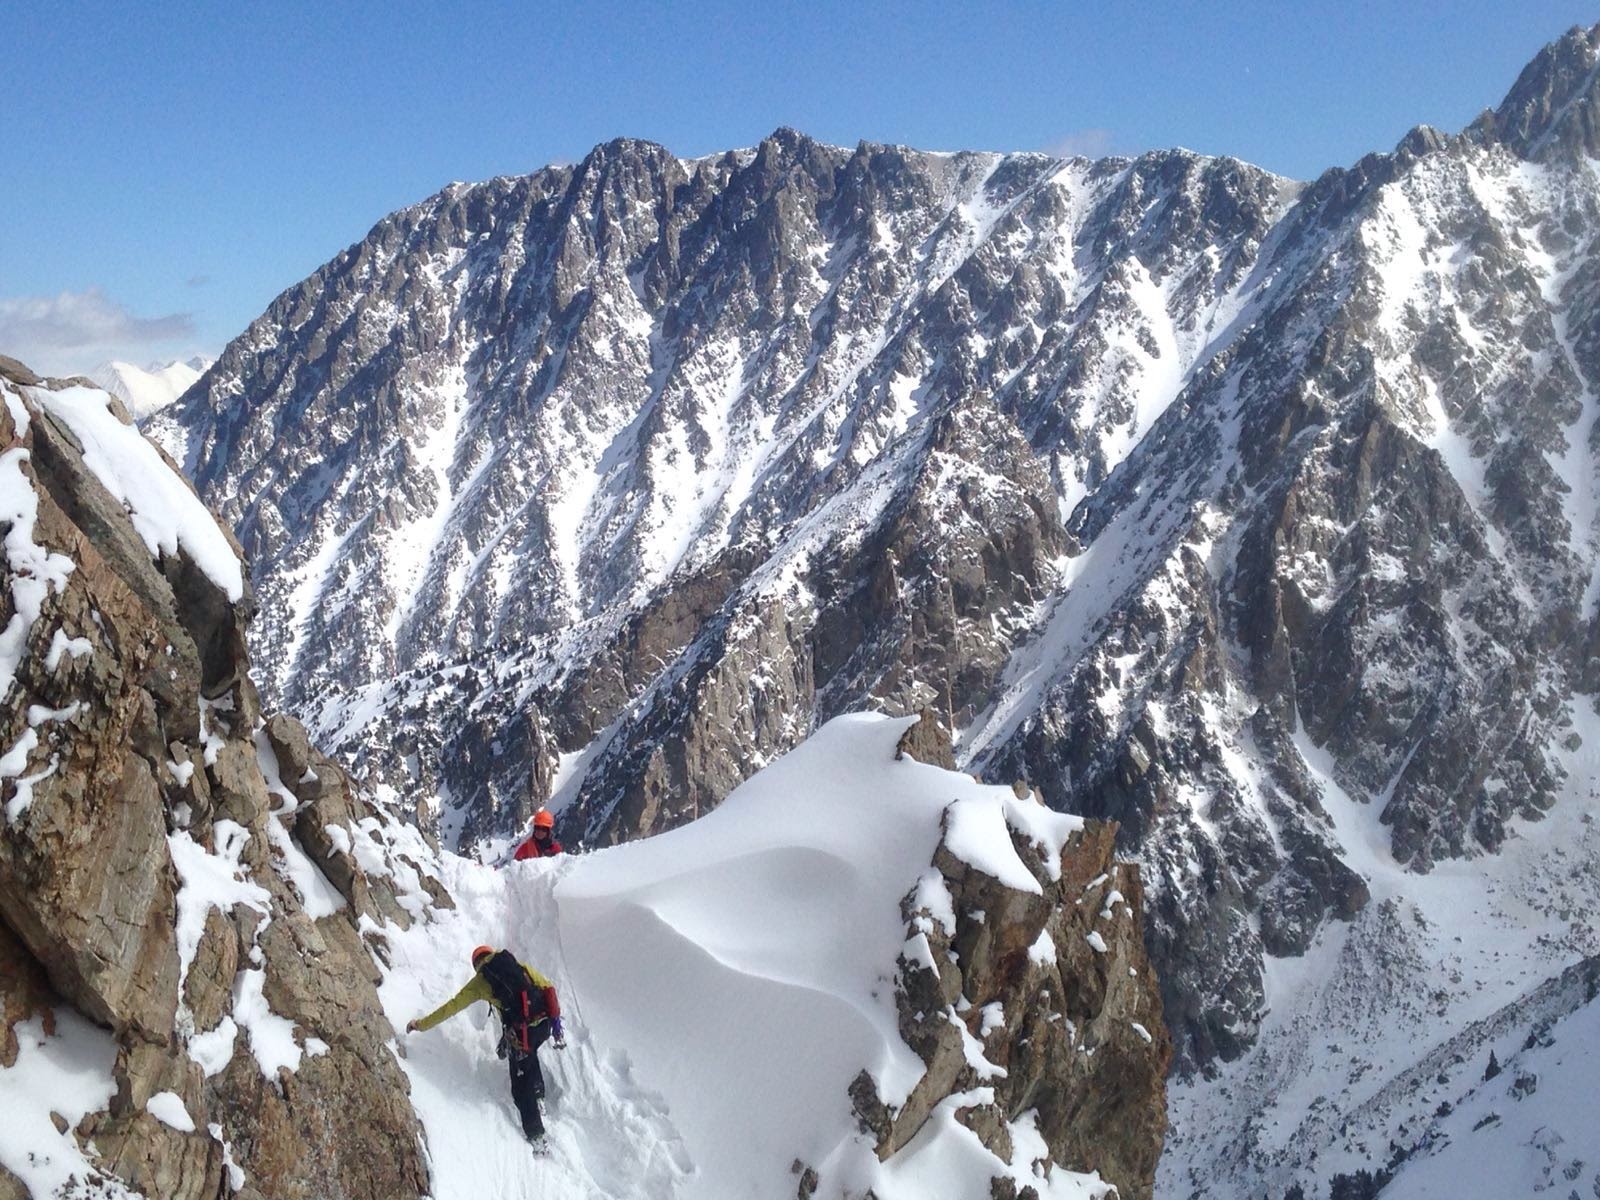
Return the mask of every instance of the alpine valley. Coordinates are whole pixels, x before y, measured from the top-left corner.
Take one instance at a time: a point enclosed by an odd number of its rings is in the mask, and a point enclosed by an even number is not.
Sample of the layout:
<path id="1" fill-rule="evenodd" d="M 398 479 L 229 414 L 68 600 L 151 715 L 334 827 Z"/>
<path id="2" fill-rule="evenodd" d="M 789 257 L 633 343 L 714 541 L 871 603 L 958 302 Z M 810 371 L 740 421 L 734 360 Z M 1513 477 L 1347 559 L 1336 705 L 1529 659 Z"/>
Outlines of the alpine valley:
<path id="1" fill-rule="evenodd" d="M 1599 1103 L 1581 1075 L 1598 1042 L 1600 714 L 1600 26 L 1570 32 L 1530 62 L 1502 102 L 1458 134 L 1417 127 L 1396 148 L 1305 183 L 1180 149 L 1107 160 L 825 145 L 783 128 L 753 148 L 687 161 L 647 141 L 614 140 L 575 165 L 447 189 L 397 214 L 271 305 L 179 400 L 144 424 L 239 538 L 260 609 L 249 632 L 256 684 L 374 792 L 374 813 L 404 809 L 453 848 L 497 848 L 543 803 L 569 843 L 610 847 L 693 823 L 773 762 L 846 712 L 928 713 L 951 732 L 945 764 L 994 784 L 1025 783 L 1053 810 L 1118 822 L 1118 850 L 1142 875 L 1144 932 L 1175 1057 L 1157 1196 L 1488 1195 L 1540 1187 L 1600 1198 Z"/>

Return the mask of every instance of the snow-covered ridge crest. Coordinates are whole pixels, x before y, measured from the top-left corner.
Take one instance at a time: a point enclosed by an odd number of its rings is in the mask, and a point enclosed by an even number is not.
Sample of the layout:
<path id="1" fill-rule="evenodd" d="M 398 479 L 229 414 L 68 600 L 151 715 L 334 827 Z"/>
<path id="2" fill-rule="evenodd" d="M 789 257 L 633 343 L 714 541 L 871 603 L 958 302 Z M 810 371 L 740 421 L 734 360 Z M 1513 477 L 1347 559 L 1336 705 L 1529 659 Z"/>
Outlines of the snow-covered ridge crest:
<path id="1" fill-rule="evenodd" d="M 896 753 L 913 719 L 842 715 L 754 777 L 702 820 L 656 837 L 570 858 L 517 863 L 497 874 L 446 854 L 442 867 L 459 909 L 393 936 L 383 998 L 394 1022 L 447 996 L 475 940 L 505 942 L 557 981 L 575 1045 L 549 1059 L 553 1179 L 576 1192 L 604 1173 L 616 1179 L 603 1194 L 712 1198 L 796 1193 L 821 1199 L 872 1193 L 886 1200 L 956 1199 L 1027 1188 L 1054 1197 L 1147 1196 L 1159 1147 L 1167 1044 L 1148 1041 L 1133 1024 L 1160 1032 L 1159 1003 L 1139 936 L 1137 872 L 1109 861 L 1110 831 Z M 486 1168 L 497 1195 L 536 1195 L 520 1178 L 513 1120 L 473 1094 L 483 1064 L 493 1064 L 492 1031 L 458 1021 L 444 1038 L 413 1037 L 405 1061 L 434 1153 L 437 1194 L 452 1197 L 482 1188 Z M 1016 969 L 1046 925 L 1055 932 L 1061 956 Z M 636 1131 L 626 1146 L 608 1139 L 611 1129 Z"/>
<path id="2" fill-rule="evenodd" d="M 107 490 L 123 504 L 140 537 L 154 556 L 187 554 L 232 603 L 244 596 L 244 574 L 237 547 L 189 485 L 137 427 L 120 415 L 110 392 L 80 387 L 20 389 L 24 397 L 67 427 L 80 446 L 84 463 Z"/>

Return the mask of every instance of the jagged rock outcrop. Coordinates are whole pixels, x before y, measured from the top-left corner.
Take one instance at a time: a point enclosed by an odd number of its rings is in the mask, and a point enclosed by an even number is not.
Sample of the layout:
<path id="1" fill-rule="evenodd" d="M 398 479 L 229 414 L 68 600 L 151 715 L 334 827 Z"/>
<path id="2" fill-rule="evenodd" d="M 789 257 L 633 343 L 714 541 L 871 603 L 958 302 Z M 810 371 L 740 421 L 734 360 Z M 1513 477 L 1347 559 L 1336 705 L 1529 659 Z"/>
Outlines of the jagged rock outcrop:
<path id="1" fill-rule="evenodd" d="M 1137 867 L 1115 860 L 1116 827 L 1091 820 L 1050 859 L 1025 824 L 1007 823 L 1013 849 L 1037 890 L 1004 880 L 965 860 L 952 847 L 947 810 L 945 837 L 933 858 L 936 871 L 903 899 L 909 947 L 900 959 L 896 998 L 902 1035 L 928 1069 L 905 1100 L 890 1108 L 865 1072 L 851 1089 L 856 1111 L 885 1159 L 909 1143 L 939 1103 L 965 1093 L 972 1101 L 954 1112 L 1003 1161 L 1015 1161 L 1010 1124 L 1029 1112 L 1049 1152 L 1049 1165 L 1082 1172 L 1096 1171 L 1129 1200 L 1148 1200 L 1166 1129 L 1166 1076 L 1173 1048 L 1162 1017 L 1161 994 L 1143 942 L 1143 893 Z M 939 754 L 926 720 L 910 730 L 927 754 Z"/>
<path id="2" fill-rule="evenodd" d="M 405 850 L 409 834 L 375 811 L 336 764 L 311 749 L 299 723 L 281 715 L 262 725 L 244 642 L 254 603 L 233 542 L 106 393 L 39 379 L 11 360 L 0 359 L 0 522 L 6 527 L 7 587 L 0 599 L 0 731 L 3 820 L 0 835 L 0 996 L 4 1004 L 3 1068 L 18 1060 L 18 1026 L 41 1017 L 35 1036 L 48 1036 L 60 1010 L 88 1017 L 114 1046 L 109 1103 L 39 1151 L 48 1162 L 87 1155 L 82 1187 L 94 1171 L 150 1197 L 409 1197 L 429 1190 L 419 1128 L 376 991 L 377 972 L 357 923 L 362 914 L 404 925 L 435 902 Z"/>

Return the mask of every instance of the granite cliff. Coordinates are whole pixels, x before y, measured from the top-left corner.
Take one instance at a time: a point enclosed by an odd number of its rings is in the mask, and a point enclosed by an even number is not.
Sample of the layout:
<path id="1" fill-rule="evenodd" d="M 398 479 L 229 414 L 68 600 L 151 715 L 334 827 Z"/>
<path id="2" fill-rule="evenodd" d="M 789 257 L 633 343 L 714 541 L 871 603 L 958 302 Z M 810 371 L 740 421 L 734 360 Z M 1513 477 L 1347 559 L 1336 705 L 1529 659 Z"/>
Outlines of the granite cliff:
<path id="1" fill-rule="evenodd" d="M 108 1089 L 101 1106 L 52 1116 L 60 1136 L 32 1147 L 35 1194 L 284 1197 L 421 1197 L 428 1189 L 422 1140 L 375 988 L 383 942 L 371 917 L 405 925 L 441 900 L 408 853 L 407 831 L 374 811 L 336 764 L 310 748 L 298 722 L 280 715 L 264 721 L 249 671 L 245 629 L 254 604 L 232 544 L 184 483 L 105 392 L 37 378 L 12 360 L 0 359 L 7 574 L 0 737 L 6 790 L 0 852 L 0 948 L 6 1069 L 28 1051 L 49 1056 L 52 1037 L 66 1021 Z M 0 1195 L 27 1196 L 23 1182 L 0 1167 Z M 32 1078 L 51 1084 L 70 1072 L 59 1064 Z M 25 1128 L 20 1094 L 6 1118 Z"/>

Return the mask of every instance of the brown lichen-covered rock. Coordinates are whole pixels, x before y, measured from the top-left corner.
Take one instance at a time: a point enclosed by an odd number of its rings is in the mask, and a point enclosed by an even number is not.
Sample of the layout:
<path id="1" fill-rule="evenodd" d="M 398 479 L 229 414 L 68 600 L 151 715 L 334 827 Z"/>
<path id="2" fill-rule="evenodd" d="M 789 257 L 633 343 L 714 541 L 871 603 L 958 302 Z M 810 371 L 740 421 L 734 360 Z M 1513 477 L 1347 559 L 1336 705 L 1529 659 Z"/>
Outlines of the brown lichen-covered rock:
<path id="1" fill-rule="evenodd" d="M 38 726 L 40 771 L 55 763 L 54 773 L 34 784 L 32 804 L 7 826 L 0 848 L 0 914 L 47 971 L 56 990 L 94 1020 L 154 1040 L 165 1039 L 177 1009 L 177 961 L 170 934 L 174 918 L 174 894 L 162 801 L 151 764 L 128 747 L 148 698 L 126 668 L 152 652 L 163 632 L 142 616 L 136 597 L 46 495 L 40 496 L 35 538 L 43 546 L 66 547 L 78 565 L 68 578 L 66 590 L 45 606 L 54 618 L 35 621 L 12 695 L 0 713 L 0 741 L 12 747 L 30 730 L 29 704 L 73 716 Z M 91 648 L 85 655 L 62 654 L 50 670 L 51 642 L 59 636 L 84 639 Z M 43 441 L 49 427 L 36 423 L 31 437 Z M 116 505 L 105 493 L 100 507 Z"/>
<path id="2" fill-rule="evenodd" d="M 137 1044 L 120 1049 L 114 1071 L 118 1087 L 107 1112 L 87 1117 L 81 1131 L 94 1142 L 105 1170 L 146 1195 L 181 1200 L 208 1200 L 219 1193 L 223 1167 L 222 1147 L 200 1126 L 184 1131 L 166 1123 L 148 1109 L 151 1098 L 164 1091 L 177 1096 L 191 1120 L 206 1109 L 202 1097 L 203 1076 L 199 1067 L 189 1059 L 173 1057 L 164 1047 Z"/>
<path id="3" fill-rule="evenodd" d="M 220 909 L 212 908 L 207 916 L 193 962 L 186 976 L 184 998 L 197 1032 L 204 1032 L 215 1028 L 231 1007 L 231 986 L 238 967 L 238 932 Z"/>
<path id="4" fill-rule="evenodd" d="M 341 865 L 329 824 L 357 837 L 356 824 L 378 815 L 287 721 L 271 722 L 266 742 L 292 765 L 301 803 L 275 802 L 262 768 L 259 707 L 245 654 L 244 630 L 253 606 L 247 584 L 236 600 L 182 549 L 153 555 L 116 499 L 85 463 L 77 440 L 20 371 L 0 362 L 0 443 L 28 451 L 12 459 L 38 500 L 32 535 L 52 574 L 0 705 L 0 749 L 19 765 L 0 791 L 0 998 L 5 1006 L 1 1068 L 15 1060 L 14 1025 L 63 1002 L 111 1031 L 117 1046 L 111 1103 L 70 1130 L 100 1171 L 149 1196 L 207 1200 L 235 1189 L 224 1177 L 224 1141 L 247 1181 L 239 1195 L 365 1200 L 422 1196 L 429 1188 L 421 1136 L 376 990 L 379 974 L 355 925 L 362 913 L 401 922 L 412 918 L 396 896 L 394 853 L 379 839 L 362 869 L 346 845 L 348 908 L 312 921 L 290 876 L 282 838 L 315 829 L 321 836 L 307 852 L 336 878 Z M 180 858 L 210 853 L 260 899 L 205 911 L 181 948 L 177 922 L 184 898 Z M 252 1049 L 249 1014 L 235 1011 L 241 971 L 257 971 L 265 1005 L 290 1024 L 302 1057 L 267 1079 Z M 190 1058 L 190 1038 L 221 1028 L 231 1016 L 239 1026 L 230 1061 Z M 13 588 L 0 589 L 0 628 L 16 617 Z M 166 1098 L 151 1112 L 151 1096 L 177 1096 L 194 1131 Z M 417 880 L 413 908 L 438 884 Z"/>
<path id="5" fill-rule="evenodd" d="M 221 1145 L 204 1132 L 187 1132 L 174 1129 L 147 1112 L 139 1112 L 124 1118 L 98 1117 L 81 1132 L 93 1140 L 105 1172 L 116 1177 L 140 1194 L 165 1200 L 208 1200 L 222 1193 L 223 1158 Z"/>
<path id="6" fill-rule="evenodd" d="M 1058 864 L 1045 864 L 1033 842 L 1012 834 L 1018 856 L 1041 888 L 1038 893 L 1009 886 L 960 859 L 942 842 L 933 860 L 952 902 L 954 928 L 909 895 L 902 905 L 912 937 L 925 936 L 931 953 L 926 960 L 901 959 L 897 998 L 902 1036 L 925 1062 L 926 1072 L 902 1106 L 889 1108 L 864 1072 L 850 1090 L 858 1117 L 885 1159 L 911 1141 L 938 1103 L 951 1095 L 983 1087 L 993 1089 L 994 1101 L 957 1110 L 956 1116 L 1003 1160 L 1012 1157 L 1009 1123 L 1031 1109 L 1054 1164 L 1075 1171 L 1097 1171 L 1129 1200 L 1148 1200 L 1166 1130 L 1165 1077 L 1173 1052 L 1142 936 L 1143 892 L 1135 866 L 1114 861 L 1115 825 L 1091 821 L 1065 845 Z M 968 1051 L 974 1038 L 994 1073 L 977 1074 Z"/>
<path id="7" fill-rule="evenodd" d="M 248 828 L 259 826 L 272 805 L 257 760 L 255 747 L 252 741 L 229 739 L 215 755 L 214 760 L 207 765 L 206 772 L 216 815 L 236 822 Z"/>
<path id="8" fill-rule="evenodd" d="M 314 769 L 313 759 L 316 753 L 302 724 L 287 714 L 279 713 L 269 717 L 262 728 L 275 754 L 283 782 L 304 802 L 319 794 L 323 785 L 321 774 Z"/>
<path id="9" fill-rule="evenodd" d="M 31 1200 L 29 1189 L 14 1175 L 3 1166 L 0 1166 L 0 1200 Z"/>
<path id="10" fill-rule="evenodd" d="M 903 734 L 896 748 L 896 758 L 909 757 L 916 761 L 941 767 L 948 770 L 955 770 L 956 766 L 950 737 L 930 710 L 924 709 L 919 714 L 917 722 Z"/>

